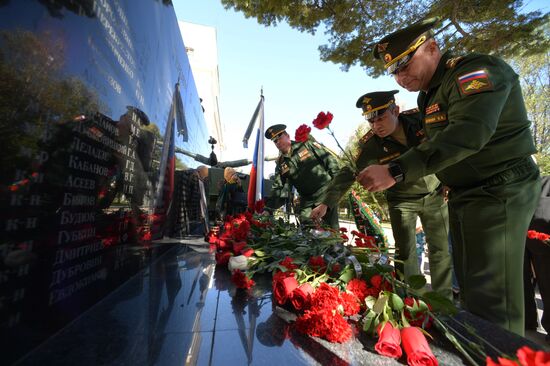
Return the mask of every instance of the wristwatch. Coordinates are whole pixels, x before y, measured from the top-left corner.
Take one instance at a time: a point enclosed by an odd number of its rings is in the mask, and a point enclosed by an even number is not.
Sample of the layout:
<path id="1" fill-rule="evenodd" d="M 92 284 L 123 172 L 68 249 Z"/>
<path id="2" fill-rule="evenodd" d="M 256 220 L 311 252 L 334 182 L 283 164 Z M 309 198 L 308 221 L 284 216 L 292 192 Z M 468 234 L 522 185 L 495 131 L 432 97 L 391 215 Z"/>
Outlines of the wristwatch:
<path id="1" fill-rule="evenodd" d="M 402 182 L 404 179 L 404 174 L 399 164 L 394 162 L 390 162 L 388 165 L 389 172 L 392 177 L 394 178 L 397 183 Z"/>

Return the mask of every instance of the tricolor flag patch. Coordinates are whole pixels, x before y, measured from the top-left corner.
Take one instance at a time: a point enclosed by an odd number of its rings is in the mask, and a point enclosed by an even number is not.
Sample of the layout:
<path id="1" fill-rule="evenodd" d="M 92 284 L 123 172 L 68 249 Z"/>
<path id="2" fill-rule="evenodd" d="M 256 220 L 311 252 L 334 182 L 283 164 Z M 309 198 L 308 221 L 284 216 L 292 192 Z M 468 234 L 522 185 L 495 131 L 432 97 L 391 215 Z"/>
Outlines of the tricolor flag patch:
<path id="1" fill-rule="evenodd" d="M 475 71 L 460 75 L 459 75 L 457 80 L 458 82 L 459 88 L 462 94 L 467 95 L 473 94 L 489 90 L 493 90 L 493 85 L 490 80 L 488 73 L 485 69 Z"/>

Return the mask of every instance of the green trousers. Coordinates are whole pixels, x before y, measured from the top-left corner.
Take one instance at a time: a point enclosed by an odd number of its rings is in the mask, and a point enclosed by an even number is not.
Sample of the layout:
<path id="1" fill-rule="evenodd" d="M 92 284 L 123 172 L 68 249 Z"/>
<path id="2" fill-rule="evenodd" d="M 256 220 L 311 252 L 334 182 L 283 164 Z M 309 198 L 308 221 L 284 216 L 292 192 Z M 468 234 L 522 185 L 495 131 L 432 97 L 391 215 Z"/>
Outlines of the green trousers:
<path id="1" fill-rule="evenodd" d="M 522 163 L 499 174 L 478 187 L 462 188 L 451 187 L 449 205 L 450 223 L 455 270 L 461 291 L 461 302 L 464 309 L 520 335 L 524 334 L 523 266 L 526 235 L 528 227 L 540 195 L 541 186 L 538 169 L 529 157 Z"/>
<path id="2" fill-rule="evenodd" d="M 452 300 L 452 260 L 449 252 L 448 237 L 449 226 L 447 205 L 439 192 L 433 192 L 421 198 L 411 199 L 397 199 L 393 197 L 388 197 L 389 214 L 397 253 L 396 258 L 404 262 L 404 264 L 397 264 L 396 267 L 408 278 L 413 275 L 420 275 L 420 270 L 417 259 L 416 246 L 416 226 L 417 218 L 419 216 L 426 236 L 432 289 Z"/>

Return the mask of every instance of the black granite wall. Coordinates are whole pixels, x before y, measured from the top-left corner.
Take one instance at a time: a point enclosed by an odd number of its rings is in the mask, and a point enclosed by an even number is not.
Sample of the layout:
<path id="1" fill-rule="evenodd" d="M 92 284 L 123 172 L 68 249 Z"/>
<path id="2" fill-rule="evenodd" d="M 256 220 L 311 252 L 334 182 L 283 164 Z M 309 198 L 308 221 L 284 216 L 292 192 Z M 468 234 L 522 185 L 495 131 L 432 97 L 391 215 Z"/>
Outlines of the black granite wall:
<path id="1" fill-rule="evenodd" d="M 0 5 L 0 322 L 2 364 L 11 364 L 63 327 L 116 288 L 166 249 L 151 242 L 164 235 L 166 218 L 174 192 L 174 146 L 205 155 L 209 154 L 208 136 L 199 99 L 171 1 L 149 0 L 97 0 L 80 1 L 58 0 L 2 0 Z M 197 164 L 187 157 L 177 156 L 183 164 L 192 167 Z"/>

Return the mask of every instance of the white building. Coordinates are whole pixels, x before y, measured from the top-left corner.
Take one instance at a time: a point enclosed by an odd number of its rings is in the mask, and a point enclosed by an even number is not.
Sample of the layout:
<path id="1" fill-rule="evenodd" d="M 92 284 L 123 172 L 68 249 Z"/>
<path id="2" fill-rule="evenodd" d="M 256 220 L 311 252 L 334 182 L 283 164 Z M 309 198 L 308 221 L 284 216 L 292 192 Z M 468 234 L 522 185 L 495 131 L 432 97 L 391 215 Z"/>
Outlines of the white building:
<path id="1" fill-rule="evenodd" d="M 196 86 L 199 96 L 202 100 L 202 104 L 209 134 L 217 140 L 218 144 L 215 150 L 219 160 L 223 161 L 226 148 L 220 119 L 219 106 L 219 93 L 220 95 L 216 29 L 213 27 L 179 21 L 179 25 L 193 74 Z"/>

